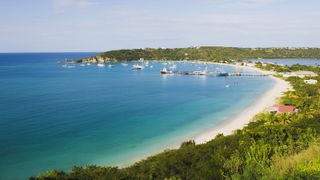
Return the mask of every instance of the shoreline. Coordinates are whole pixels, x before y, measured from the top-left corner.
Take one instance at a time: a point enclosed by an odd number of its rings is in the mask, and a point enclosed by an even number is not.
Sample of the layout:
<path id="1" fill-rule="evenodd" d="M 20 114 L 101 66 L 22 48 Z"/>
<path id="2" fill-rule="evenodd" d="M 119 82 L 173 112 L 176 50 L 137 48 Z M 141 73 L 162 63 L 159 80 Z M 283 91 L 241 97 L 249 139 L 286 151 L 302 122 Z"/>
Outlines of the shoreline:
<path id="1" fill-rule="evenodd" d="M 215 138 L 216 134 L 230 135 L 235 131 L 239 129 L 243 129 L 256 115 L 263 112 L 268 109 L 272 105 L 277 103 L 277 101 L 283 94 L 285 92 L 292 89 L 292 86 L 286 81 L 282 79 L 275 77 L 273 75 L 269 76 L 275 81 L 274 85 L 255 100 L 252 105 L 251 105 L 235 115 L 221 123 L 207 130 L 198 133 L 194 136 L 187 139 L 190 140 L 194 140 L 196 144 L 202 144 L 206 143 Z M 118 166 L 122 168 L 128 167 L 151 156 L 161 153 L 166 150 L 173 150 L 178 149 L 183 141 L 179 141 L 165 146 L 162 148 L 152 152 L 146 152 L 141 155 L 136 156 L 131 158 L 126 161 L 128 162 L 119 163 Z M 259 69 L 255 67 L 220 63 L 206 62 L 212 64 L 222 65 L 229 66 L 254 70 L 261 73 L 266 73 L 270 74 L 272 72 Z M 192 61 L 199 64 L 204 62 Z"/>
<path id="2" fill-rule="evenodd" d="M 292 86 L 286 81 L 272 75 L 273 76 L 269 76 L 275 81 L 275 83 L 272 88 L 267 91 L 258 98 L 252 105 L 248 107 L 243 111 L 239 113 L 222 123 L 204 132 L 200 133 L 194 138 L 195 144 L 203 144 L 213 139 L 218 134 L 230 135 L 235 131 L 243 128 L 258 114 L 267 110 L 271 106 L 277 103 L 278 99 L 283 95 L 283 93 L 292 89 Z M 273 72 L 262 70 L 258 68 L 249 66 L 243 66 L 230 64 L 216 63 L 212 63 L 210 64 L 224 65 L 231 66 L 239 68 L 244 68 L 254 70 L 263 73 L 272 74 Z"/>
<path id="3" fill-rule="evenodd" d="M 243 111 L 239 113 L 222 123 L 211 129 L 201 133 L 197 137 L 193 138 L 196 144 L 203 144 L 211 140 L 218 134 L 230 135 L 236 130 L 244 128 L 247 124 L 251 122 L 254 117 L 258 114 L 267 110 L 272 105 L 277 103 L 278 99 L 283 95 L 283 93 L 291 89 L 292 89 L 291 85 L 287 82 L 279 78 L 272 76 L 271 77 L 274 81 L 275 79 L 275 83 L 272 88 L 260 96 L 252 105 L 248 107 Z"/>

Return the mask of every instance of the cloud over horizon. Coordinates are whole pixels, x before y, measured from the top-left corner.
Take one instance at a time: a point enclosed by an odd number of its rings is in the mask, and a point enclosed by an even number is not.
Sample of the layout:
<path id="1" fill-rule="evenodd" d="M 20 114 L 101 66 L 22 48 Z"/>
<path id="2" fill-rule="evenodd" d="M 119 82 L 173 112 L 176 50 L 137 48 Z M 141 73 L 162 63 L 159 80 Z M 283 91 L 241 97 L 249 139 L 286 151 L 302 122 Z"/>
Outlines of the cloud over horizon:
<path id="1" fill-rule="evenodd" d="M 134 1 L 124 0 L 119 1 L 113 0 L 106 1 L 98 0 L 45 0 L 40 2 L 33 0 L 26 2 L 18 3 L 14 1 L 0 2 L 0 19 L 2 23 L 0 27 L 0 51 L 4 52 L 9 51 L 100 51 L 123 48 L 163 47 L 182 47 L 194 45 L 216 45 L 250 47 L 268 47 L 290 46 L 311 47 L 320 46 L 320 24 L 314 21 L 314 17 L 320 17 L 318 9 L 320 2 L 313 0 L 304 2 L 296 0 L 214 0 L 170 0 L 157 1 L 138 0 Z"/>

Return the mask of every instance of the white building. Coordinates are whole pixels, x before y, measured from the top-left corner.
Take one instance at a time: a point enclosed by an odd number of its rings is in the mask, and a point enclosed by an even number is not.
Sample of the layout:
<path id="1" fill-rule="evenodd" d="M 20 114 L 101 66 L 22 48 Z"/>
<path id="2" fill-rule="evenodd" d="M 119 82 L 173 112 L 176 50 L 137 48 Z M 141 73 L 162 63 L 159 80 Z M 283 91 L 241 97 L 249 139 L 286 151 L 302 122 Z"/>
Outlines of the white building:
<path id="1" fill-rule="evenodd" d="M 307 84 L 315 84 L 319 81 L 312 79 L 308 79 L 310 80 L 305 80 L 303 81 Z"/>
<path id="2" fill-rule="evenodd" d="M 282 73 L 282 76 L 287 78 L 288 77 L 298 77 L 302 78 L 307 77 L 314 77 L 318 76 L 317 74 L 311 71 L 295 71 L 297 72 L 292 72 Z"/>
<path id="3" fill-rule="evenodd" d="M 144 60 L 144 58 L 140 58 L 139 61 L 139 62 L 143 62 Z"/>

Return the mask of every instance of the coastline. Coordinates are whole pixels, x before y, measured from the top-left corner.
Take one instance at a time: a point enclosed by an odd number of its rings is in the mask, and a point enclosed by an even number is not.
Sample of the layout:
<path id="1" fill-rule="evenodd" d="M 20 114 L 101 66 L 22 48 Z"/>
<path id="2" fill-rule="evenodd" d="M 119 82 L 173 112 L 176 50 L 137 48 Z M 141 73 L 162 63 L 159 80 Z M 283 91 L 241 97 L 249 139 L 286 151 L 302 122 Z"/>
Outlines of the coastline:
<path id="1" fill-rule="evenodd" d="M 291 86 L 288 82 L 276 77 L 272 76 L 270 77 L 275 80 L 275 85 L 269 90 L 263 94 L 250 106 L 230 119 L 207 131 L 199 134 L 195 139 L 196 144 L 202 144 L 207 142 L 213 139 L 217 134 L 221 134 L 228 135 L 236 130 L 241 129 L 247 125 L 256 115 L 267 110 L 271 106 L 276 103 L 279 98 L 283 95 L 283 93 L 293 88 Z M 251 68 L 260 71 L 262 70 L 255 68 Z"/>
<path id="2" fill-rule="evenodd" d="M 198 133 L 194 136 L 189 138 L 188 140 L 194 140 L 196 144 L 202 144 L 206 143 L 211 140 L 214 139 L 217 134 L 221 134 L 228 135 L 232 134 L 236 130 L 244 128 L 256 115 L 268 109 L 272 105 L 277 103 L 277 101 L 283 94 L 285 92 L 293 88 L 287 81 L 286 81 L 277 77 L 269 76 L 276 82 L 273 86 L 259 97 L 254 103 L 237 114 L 223 122 L 209 129 L 202 132 Z M 179 141 L 152 152 L 146 152 L 142 155 L 139 155 L 131 158 L 126 162 L 120 163 L 118 167 L 127 167 L 132 165 L 151 156 L 158 154 L 166 150 L 171 150 L 178 149 L 183 142 Z M 263 73 L 272 74 L 272 72 L 259 69 L 255 67 L 244 66 L 229 64 L 207 62 L 213 64 L 229 66 L 254 70 L 258 72 Z M 193 62 L 200 63 L 204 63 L 195 61 Z"/>

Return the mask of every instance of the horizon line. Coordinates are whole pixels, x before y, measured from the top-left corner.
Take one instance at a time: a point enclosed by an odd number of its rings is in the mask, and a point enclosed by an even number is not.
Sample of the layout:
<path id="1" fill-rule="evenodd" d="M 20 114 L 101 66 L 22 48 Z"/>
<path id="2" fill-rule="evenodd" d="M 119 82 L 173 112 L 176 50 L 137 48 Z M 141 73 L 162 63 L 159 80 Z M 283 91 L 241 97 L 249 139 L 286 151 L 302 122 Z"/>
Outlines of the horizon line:
<path id="1" fill-rule="evenodd" d="M 263 47 L 259 46 L 255 47 L 233 46 L 228 46 L 210 45 L 192 45 L 194 46 L 180 47 L 152 47 L 134 48 L 124 48 L 114 49 L 99 51 L 0 51 L 1 54 L 10 53 L 101 53 L 110 51 L 123 50 L 145 49 L 177 49 L 184 48 L 203 47 L 215 47 L 234 48 L 259 48 L 263 49 L 274 48 L 282 49 L 289 48 L 295 48 L 299 49 L 306 48 L 320 48 L 320 47 L 308 46 L 269 46 Z"/>

